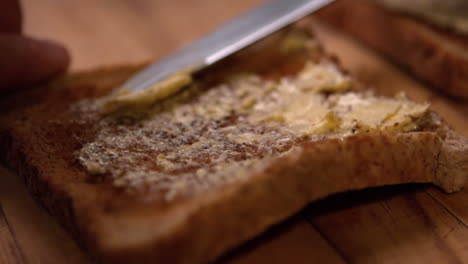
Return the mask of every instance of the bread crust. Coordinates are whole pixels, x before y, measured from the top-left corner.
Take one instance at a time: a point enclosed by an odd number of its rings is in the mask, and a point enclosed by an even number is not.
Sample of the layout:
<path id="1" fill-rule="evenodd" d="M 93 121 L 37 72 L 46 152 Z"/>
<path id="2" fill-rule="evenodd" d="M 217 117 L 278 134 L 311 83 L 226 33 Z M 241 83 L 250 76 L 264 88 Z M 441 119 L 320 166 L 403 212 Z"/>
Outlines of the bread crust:
<path id="1" fill-rule="evenodd" d="M 468 54 L 467 50 L 468 44 L 468 36 L 464 36 L 439 27 L 405 14 L 389 10 L 372 0 L 361 0 L 357 2 L 350 0 L 340 0 L 318 12 L 318 17 L 327 22 L 355 36 L 401 65 L 406 67 L 415 74 L 446 94 L 463 99 L 468 99 Z"/>
<path id="2" fill-rule="evenodd" d="M 371 133 L 307 143 L 293 149 L 249 172 L 247 180 L 228 185 L 191 198 L 168 204 L 147 202 L 125 195 L 103 183 L 89 181 L 89 175 L 72 161 L 78 143 L 71 132 L 86 133 L 86 128 L 78 123 L 71 123 L 65 126 L 55 119 L 68 119 L 67 110 L 70 103 L 84 97 L 105 94 L 142 67 L 134 66 L 123 66 L 67 76 L 41 91 L 41 97 L 0 117 L 0 157 L 23 178 L 34 197 L 69 230 L 79 243 L 100 262 L 109 263 L 204 263 L 212 261 L 224 253 L 295 213 L 309 203 L 335 193 L 377 186 L 414 182 L 432 182 L 450 192 L 461 189 L 467 175 L 468 151 L 466 140 L 456 135 L 433 114 L 430 118 L 435 127 L 428 127 L 425 131 L 405 133 Z M 38 93 L 38 90 L 12 96 L 8 101 L 30 94 Z"/>

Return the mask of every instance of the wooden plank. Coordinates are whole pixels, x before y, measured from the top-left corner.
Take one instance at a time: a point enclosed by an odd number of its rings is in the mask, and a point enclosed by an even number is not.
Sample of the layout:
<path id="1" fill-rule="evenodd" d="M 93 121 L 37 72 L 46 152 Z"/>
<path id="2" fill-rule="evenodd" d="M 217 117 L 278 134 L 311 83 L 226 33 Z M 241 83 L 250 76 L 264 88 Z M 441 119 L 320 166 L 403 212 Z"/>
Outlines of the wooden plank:
<path id="1" fill-rule="evenodd" d="M 239 264 L 270 263 L 268 264 L 293 263 L 298 264 L 305 263 L 334 263 L 338 264 L 342 263 L 346 263 L 336 250 L 329 245 L 314 228 L 303 219 L 302 214 L 297 216 L 271 229 L 265 234 L 254 239 L 220 261 L 220 263 Z"/>
<path id="2" fill-rule="evenodd" d="M 76 264 L 90 263 L 87 258 L 67 233 L 38 205 L 28 193 L 23 183 L 16 177 L 0 166 L 0 202 L 7 217 L 10 229 L 15 235 L 15 239 L 18 245 L 22 250 L 25 262 L 29 264 L 59 264 L 63 263 Z M 0 247 L 5 247 L 6 243 L 0 238 Z M 21 260 L 16 255 L 15 259 Z M 0 222 L 0 230 L 3 228 Z M 0 263 L 11 263 L 0 261 Z"/>
<path id="3" fill-rule="evenodd" d="M 9 224 L 4 214 L 4 213 L 2 208 L 0 204 L 0 263 L 12 263 L 10 264 L 18 263 L 16 264 L 24 263 L 23 257 L 19 248 L 16 242 L 16 240 L 9 226 Z"/>
<path id="4" fill-rule="evenodd" d="M 431 188 L 427 190 L 428 194 L 434 199 L 448 210 L 448 211 L 468 228 L 468 183 L 463 190 L 457 193 L 451 194 L 447 194 L 442 191 L 435 188 Z"/>
<path id="5" fill-rule="evenodd" d="M 334 244 L 343 251 L 344 255 L 353 263 L 462 263 L 468 259 L 468 229 L 444 208 L 438 204 L 422 189 L 418 185 L 417 189 L 405 186 L 401 187 L 382 188 L 337 196 L 317 204 L 311 206 L 308 211 L 310 222 Z"/>

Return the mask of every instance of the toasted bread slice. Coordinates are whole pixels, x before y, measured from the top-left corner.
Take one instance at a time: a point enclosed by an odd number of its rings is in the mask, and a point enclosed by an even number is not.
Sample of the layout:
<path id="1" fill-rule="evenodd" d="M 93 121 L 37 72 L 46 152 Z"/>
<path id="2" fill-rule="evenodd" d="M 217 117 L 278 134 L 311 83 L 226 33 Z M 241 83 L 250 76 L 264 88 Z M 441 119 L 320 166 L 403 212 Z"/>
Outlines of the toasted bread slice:
<path id="1" fill-rule="evenodd" d="M 281 46 L 261 43 L 202 74 L 192 86 L 156 105 L 142 116 L 102 115 L 98 108 L 102 98 L 142 66 L 125 66 L 70 75 L 48 86 L 10 96 L 1 104 L 4 115 L 0 117 L 0 142 L 2 159 L 24 179 L 31 192 L 73 235 L 81 245 L 100 261 L 108 263 L 206 263 L 295 213 L 310 202 L 338 192 L 392 184 L 415 182 L 433 182 L 449 192 L 460 190 L 467 176 L 468 142 L 451 131 L 426 105 L 415 104 L 404 98 L 394 99 L 377 97 L 362 91 L 358 83 L 341 72 L 335 61 L 326 56 L 312 38 L 301 33 L 298 37 L 282 39 Z M 367 112 L 378 112 L 365 122 L 358 118 Z M 326 111 L 318 112 L 319 120 L 309 118 L 326 104 Z M 298 74 L 308 60 L 311 68 Z M 394 109 L 387 113 L 380 105 L 388 105 Z M 246 76 L 234 74 L 241 71 L 250 73 Z M 21 105 L 12 105 L 21 99 L 25 102 Z M 377 117 L 383 111 L 385 116 Z"/>
<path id="2" fill-rule="evenodd" d="M 361 0 L 357 2 L 350 0 L 340 0 L 320 11 L 317 15 L 325 21 L 346 31 L 360 39 L 372 47 L 388 56 L 396 62 L 406 67 L 412 72 L 438 89 L 447 94 L 457 98 L 468 99 L 468 36 L 450 29 L 439 26 L 411 15 L 389 9 L 380 4 L 375 0 Z"/>

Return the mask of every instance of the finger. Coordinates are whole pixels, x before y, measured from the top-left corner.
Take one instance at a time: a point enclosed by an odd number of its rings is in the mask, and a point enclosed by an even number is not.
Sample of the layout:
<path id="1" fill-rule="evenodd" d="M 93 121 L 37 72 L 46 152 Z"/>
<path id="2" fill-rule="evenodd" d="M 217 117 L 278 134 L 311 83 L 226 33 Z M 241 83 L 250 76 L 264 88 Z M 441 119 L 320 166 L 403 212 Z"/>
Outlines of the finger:
<path id="1" fill-rule="evenodd" d="M 22 14 L 20 5 L 19 0 L 0 0 L 0 8 L 1 12 L 0 21 L 0 33 L 20 33 L 22 29 Z"/>
<path id="2" fill-rule="evenodd" d="M 39 40 L 13 34 L 0 35 L 0 92 L 15 88 L 27 86 L 39 83 L 65 71 L 70 61 L 69 55 L 65 48 L 57 44 L 51 42 Z"/>

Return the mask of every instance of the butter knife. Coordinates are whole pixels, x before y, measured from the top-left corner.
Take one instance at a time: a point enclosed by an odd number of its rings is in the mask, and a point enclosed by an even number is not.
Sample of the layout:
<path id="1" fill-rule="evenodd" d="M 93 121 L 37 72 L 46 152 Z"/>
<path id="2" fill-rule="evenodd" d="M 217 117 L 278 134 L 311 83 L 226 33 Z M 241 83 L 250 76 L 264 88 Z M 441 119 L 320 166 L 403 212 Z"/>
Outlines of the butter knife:
<path id="1" fill-rule="evenodd" d="M 309 14 L 334 1 L 335 0 L 272 0 L 242 15 L 220 27 L 215 31 L 202 38 L 197 40 L 186 46 L 180 49 L 171 55 L 150 65 L 137 73 L 120 87 L 117 91 L 124 89 L 132 91 L 139 91 L 151 86 L 159 82 L 168 76 L 182 69 L 189 69 L 195 72 L 203 69 L 244 48 L 290 24 Z"/>

